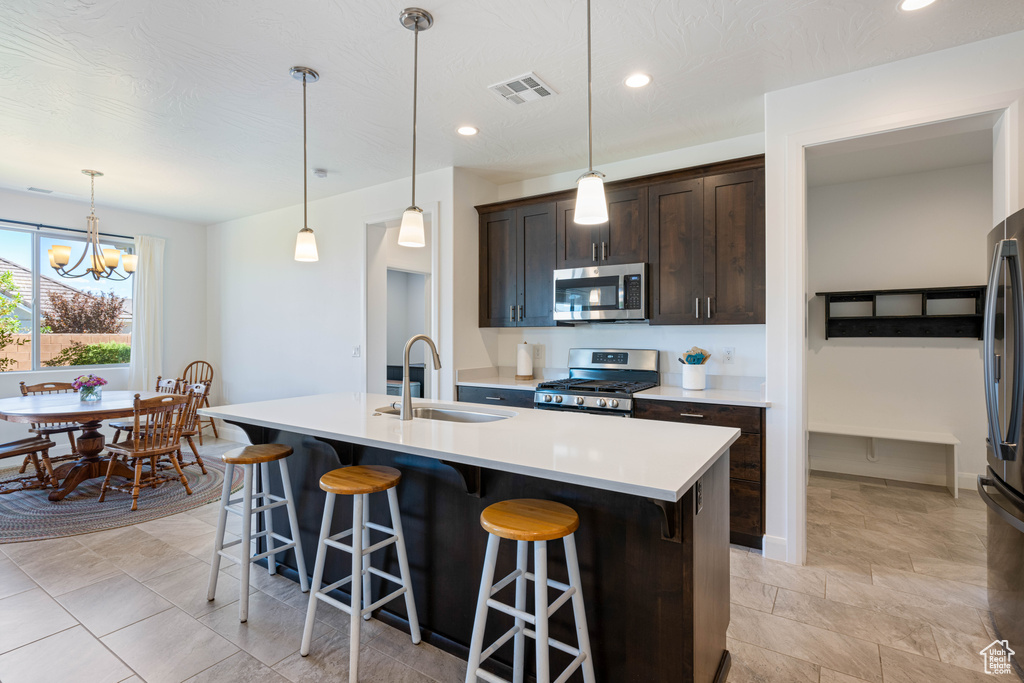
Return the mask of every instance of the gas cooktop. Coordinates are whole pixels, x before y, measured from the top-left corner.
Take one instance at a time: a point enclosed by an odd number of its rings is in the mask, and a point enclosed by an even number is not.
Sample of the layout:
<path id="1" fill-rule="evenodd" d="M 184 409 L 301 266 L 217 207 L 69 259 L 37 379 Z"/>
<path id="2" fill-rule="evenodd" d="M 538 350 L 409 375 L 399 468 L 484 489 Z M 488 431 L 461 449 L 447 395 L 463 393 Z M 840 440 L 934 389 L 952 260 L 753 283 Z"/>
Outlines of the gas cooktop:
<path id="1" fill-rule="evenodd" d="M 633 406 L 631 397 L 634 393 L 658 386 L 659 382 L 658 361 L 658 352 L 653 350 L 610 349 L 571 349 L 569 355 L 569 378 L 538 383 L 535 395 L 535 407 L 542 409 L 587 411 L 631 417 Z"/>

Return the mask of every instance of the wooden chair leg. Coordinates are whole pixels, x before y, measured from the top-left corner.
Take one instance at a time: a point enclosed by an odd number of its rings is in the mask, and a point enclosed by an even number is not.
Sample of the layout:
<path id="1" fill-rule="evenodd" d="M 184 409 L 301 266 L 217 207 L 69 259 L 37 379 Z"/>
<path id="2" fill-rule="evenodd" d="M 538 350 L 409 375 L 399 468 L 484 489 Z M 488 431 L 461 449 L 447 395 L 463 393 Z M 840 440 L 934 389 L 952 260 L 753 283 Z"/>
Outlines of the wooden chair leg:
<path id="1" fill-rule="evenodd" d="M 100 496 L 99 494 L 98 502 L 102 503 L 105 499 L 105 495 L 107 491 L 114 466 L 115 461 L 117 460 L 117 456 L 111 455 L 108 461 L 108 465 L 106 475 L 101 485 Z M 138 476 L 136 476 L 136 481 L 138 480 Z"/>
<path id="2" fill-rule="evenodd" d="M 71 455 L 78 455 L 78 451 L 75 437 L 73 432 L 67 432 L 67 434 L 71 448 Z"/>
<path id="3" fill-rule="evenodd" d="M 184 485 L 187 495 L 191 495 L 192 491 L 182 470 L 178 462 L 178 460 L 173 454 L 170 458 L 171 462 L 175 469 L 177 473 L 182 484 Z"/>
<path id="4" fill-rule="evenodd" d="M 26 455 L 19 470 L 19 474 L 23 474 L 25 473 L 30 462 L 30 456 Z"/>
<path id="5" fill-rule="evenodd" d="M 138 499 L 141 486 L 141 481 L 143 465 L 143 459 L 139 458 L 135 463 L 134 482 L 132 492 L 132 500 L 131 511 L 136 511 L 138 507 Z"/>
<path id="6" fill-rule="evenodd" d="M 41 468 L 37 453 L 33 453 L 26 457 L 31 458 L 37 480 L 38 480 L 41 487 L 45 487 L 45 479 L 42 468 Z"/>
<path id="7" fill-rule="evenodd" d="M 121 433 L 121 429 L 115 429 L 115 434 L 113 438 L 113 443 L 117 443 Z"/>
<path id="8" fill-rule="evenodd" d="M 47 475 L 48 481 L 53 488 L 59 488 L 59 482 L 56 477 L 49 455 L 49 448 L 42 451 L 41 460 Z"/>
<path id="9" fill-rule="evenodd" d="M 199 453 L 192 437 L 190 436 L 185 436 L 186 439 L 190 447 L 194 454 L 196 462 L 200 467 L 203 475 L 207 475 L 207 471 L 204 464 L 203 460 Z"/>

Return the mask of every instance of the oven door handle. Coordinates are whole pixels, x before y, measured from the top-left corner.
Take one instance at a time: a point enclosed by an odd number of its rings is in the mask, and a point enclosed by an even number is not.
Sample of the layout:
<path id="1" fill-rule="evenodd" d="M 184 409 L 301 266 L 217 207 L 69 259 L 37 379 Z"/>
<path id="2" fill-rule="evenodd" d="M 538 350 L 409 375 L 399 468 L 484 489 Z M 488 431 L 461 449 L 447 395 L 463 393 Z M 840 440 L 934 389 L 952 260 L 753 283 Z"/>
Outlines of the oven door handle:
<path id="1" fill-rule="evenodd" d="M 978 475 L 977 487 L 979 495 L 992 511 L 1018 531 L 1024 534 L 1024 521 L 1001 505 L 987 492 L 986 487 L 993 487 L 1011 503 L 1015 503 L 1016 494 L 1010 490 L 1007 486 L 996 477 L 986 477 L 982 475 Z"/>

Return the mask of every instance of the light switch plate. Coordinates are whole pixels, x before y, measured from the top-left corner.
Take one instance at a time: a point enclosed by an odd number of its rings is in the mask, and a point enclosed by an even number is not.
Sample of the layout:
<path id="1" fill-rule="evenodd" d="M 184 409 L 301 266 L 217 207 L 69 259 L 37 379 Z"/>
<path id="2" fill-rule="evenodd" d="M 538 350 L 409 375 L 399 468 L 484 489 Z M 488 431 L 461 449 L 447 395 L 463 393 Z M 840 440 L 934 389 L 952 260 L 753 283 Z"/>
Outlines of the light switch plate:
<path id="1" fill-rule="evenodd" d="M 352 352 L 352 356 L 353 358 L 357 358 L 361 357 L 361 347 L 360 345 L 356 345 L 355 347 L 354 345 Z"/>

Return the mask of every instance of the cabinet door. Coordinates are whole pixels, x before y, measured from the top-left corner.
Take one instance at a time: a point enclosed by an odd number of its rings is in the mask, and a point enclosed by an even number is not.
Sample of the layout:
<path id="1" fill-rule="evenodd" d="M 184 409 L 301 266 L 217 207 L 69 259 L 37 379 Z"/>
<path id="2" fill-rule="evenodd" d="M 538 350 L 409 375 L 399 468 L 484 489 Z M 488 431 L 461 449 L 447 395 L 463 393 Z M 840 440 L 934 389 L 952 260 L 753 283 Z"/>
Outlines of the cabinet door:
<path id="1" fill-rule="evenodd" d="M 515 211 L 507 210 L 480 215 L 479 327 L 504 327 L 516 325 L 518 284 L 517 235 Z"/>
<path id="2" fill-rule="evenodd" d="M 556 259 L 557 269 L 578 268 L 599 265 L 600 255 L 598 251 L 602 233 L 606 225 L 591 226 L 579 225 L 573 222 L 575 202 L 575 198 L 556 202 L 556 230 L 557 240 Z"/>
<path id="3" fill-rule="evenodd" d="M 515 389 L 493 388 L 459 385 L 457 391 L 458 401 L 494 405 L 505 407 L 534 408 L 534 391 L 527 389 Z"/>
<path id="4" fill-rule="evenodd" d="M 759 169 L 704 178 L 704 280 L 705 312 L 710 311 L 706 324 L 748 324 L 765 323 L 765 230 L 764 207 L 764 170 Z"/>
<path id="5" fill-rule="evenodd" d="M 554 326 L 553 309 L 553 274 L 556 258 L 555 202 L 550 202 L 533 206 L 519 208 L 516 213 L 520 278 L 519 295 L 519 304 L 522 308 L 517 313 L 518 326 Z"/>
<path id="6" fill-rule="evenodd" d="M 650 324 L 703 324 L 705 315 L 703 282 L 704 278 L 704 223 L 702 179 L 653 184 L 649 189 L 649 257 L 651 287 Z"/>
<path id="7" fill-rule="evenodd" d="M 648 213 L 647 199 L 648 191 L 646 187 L 639 187 L 614 191 L 607 194 L 609 222 L 602 226 L 598 247 L 600 264 L 619 264 L 642 263 L 648 259 L 648 244 L 649 234 L 647 217 Z"/>

